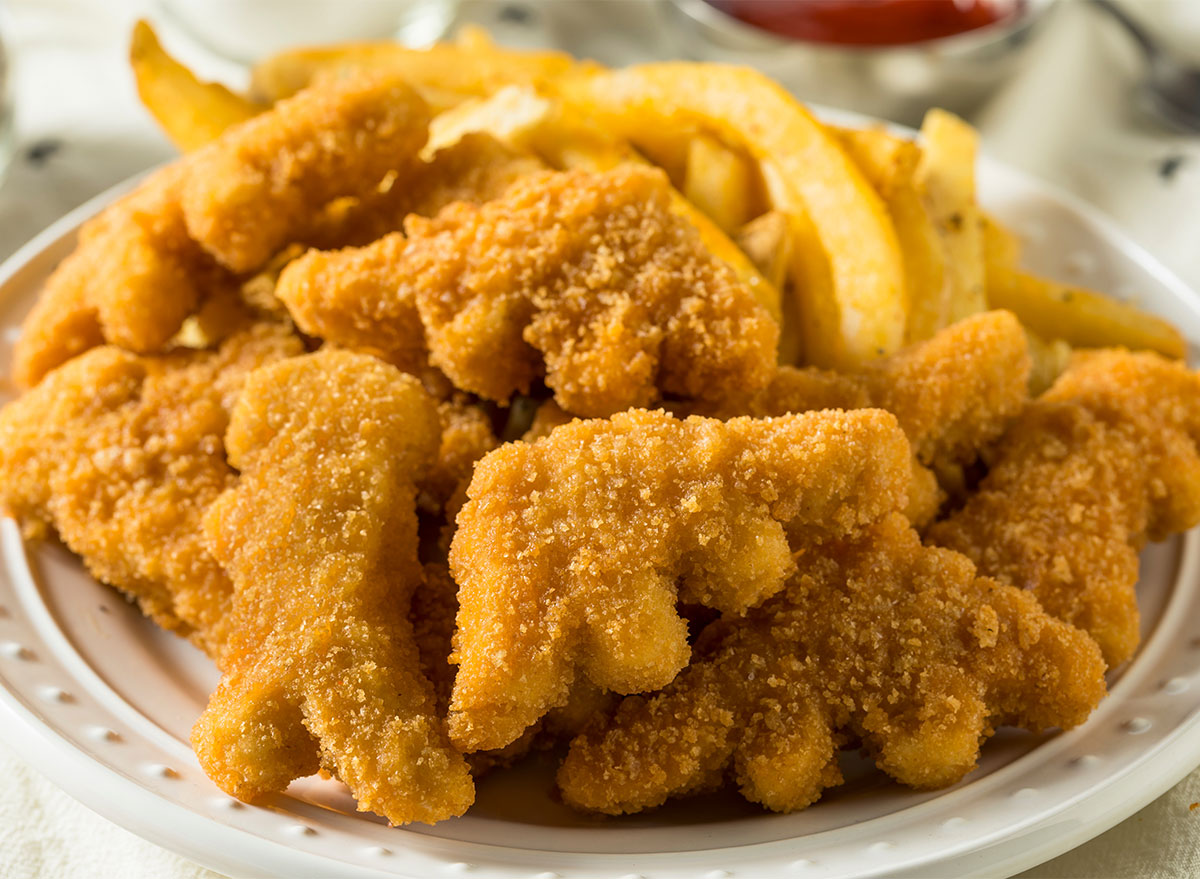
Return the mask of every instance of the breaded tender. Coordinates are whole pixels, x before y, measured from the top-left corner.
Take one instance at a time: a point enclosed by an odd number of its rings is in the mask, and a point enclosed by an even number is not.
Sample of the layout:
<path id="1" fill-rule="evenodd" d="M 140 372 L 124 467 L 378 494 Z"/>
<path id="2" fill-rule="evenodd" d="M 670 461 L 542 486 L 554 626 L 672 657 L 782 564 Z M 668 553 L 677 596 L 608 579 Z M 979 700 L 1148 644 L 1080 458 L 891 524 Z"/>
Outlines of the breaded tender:
<path id="1" fill-rule="evenodd" d="M 360 810 L 377 812 L 393 823 L 432 822 L 464 812 L 473 800 L 473 784 L 464 759 L 449 746 L 431 683 L 421 671 L 417 643 L 408 615 L 412 591 L 423 576 L 417 559 L 416 478 L 435 460 L 440 427 L 436 406 L 418 381 L 367 355 L 327 350 L 255 371 L 236 406 L 226 439 L 231 463 L 241 471 L 239 481 L 210 507 L 204 522 L 212 552 L 228 570 L 235 586 L 232 637 L 221 682 L 194 728 L 191 740 L 204 770 L 225 791 L 244 800 L 285 788 L 292 779 L 325 768 L 338 776 L 354 793 Z"/>
<path id="2" fill-rule="evenodd" d="M 234 280 L 189 238 L 177 198 L 187 169 L 178 162 L 154 173 L 131 194 L 121 199 L 83 226 L 77 247 L 48 278 L 39 300 L 26 318 L 14 351 L 13 376 L 19 387 L 28 388 L 38 383 L 46 373 L 81 353 L 108 342 L 138 353 L 161 353 L 187 317 L 208 294 L 234 287 Z"/>
<path id="3" fill-rule="evenodd" d="M 617 814 L 639 811 L 720 782 L 729 772 L 746 798 L 779 812 L 803 809 L 841 779 L 836 752 L 849 741 L 860 740 L 882 770 L 906 785 L 929 789 L 952 784 L 975 767 L 981 742 L 997 725 L 1011 724 L 1035 730 L 1081 724 L 1105 693 L 1104 664 L 1096 645 L 1086 634 L 1046 614 L 1029 593 L 978 576 L 969 559 L 948 550 L 924 547 L 903 516 L 892 515 L 851 539 L 829 543 L 799 558 L 800 572 L 786 590 L 742 620 L 726 621 L 708 649 L 659 694 L 627 697 L 608 721 L 589 729 L 573 741 L 558 776 L 565 801 L 579 808 Z"/>
<path id="4" fill-rule="evenodd" d="M 780 589 L 793 570 L 792 543 L 854 532 L 905 503 L 911 475 L 911 451 L 893 416 L 878 410 L 810 413 L 773 419 L 676 419 L 660 411 L 631 410 L 607 420 L 574 421 L 536 443 L 509 443 L 477 463 L 450 552 L 451 571 L 460 588 L 454 660 L 459 666 L 451 705 L 450 730 L 454 742 L 465 751 L 503 747 L 553 707 L 564 704 L 577 677 L 621 694 L 665 686 L 689 661 L 686 624 L 676 611 L 677 598 L 739 616 Z"/>
<path id="5" fill-rule="evenodd" d="M 288 264 L 280 275 L 273 294 L 285 305 L 296 324 L 303 332 L 349 349 L 372 352 L 404 371 L 416 375 L 429 366 L 429 353 L 424 330 L 415 302 L 406 255 L 408 243 L 400 233 L 392 233 L 365 247 L 355 247 L 334 251 L 311 250 Z"/>
<path id="6" fill-rule="evenodd" d="M 1044 395 L 1028 405 L 992 454 L 989 473 L 963 508 L 931 529 L 929 539 L 969 555 L 984 574 L 1032 591 L 1049 613 L 1087 630 L 1099 643 L 1111 667 L 1133 656 L 1139 640 L 1139 620 L 1135 588 L 1138 576 L 1138 553 L 1148 539 L 1157 540 L 1200 523 L 1200 375 L 1156 354 L 1110 350 L 1077 354 L 1068 369 Z"/>
<path id="7" fill-rule="evenodd" d="M 216 141 L 189 156 L 180 199 L 188 233 L 224 266 L 240 274 L 261 267 L 284 245 L 303 236 L 321 209 L 338 197 L 366 195 L 376 190 L 387 174 L 396 174 L 402 187 L 419 167 L 418 154 L 427 137 L 430 112 L 421 97 L 398 76 L 362 75 L 332 80 L 277 103 L 273 109 L 229 130 Z"/>
<path id="8" fill-rule="evenodd" d="M 281 326 L 263 324 L 234 335 L 215 351 L 182 352 L 158 357 L 141 357 L 111 346 L 95 348 L 51 373 L 42 383 L 0 411 L 0 503 L 33 537 L 52 527 L 98 580 L 112 585 L 136 600 L 142 611 L 162 627 L 188 637 L 212 656 L 219 656 L 226 638 L 232 586 L 204 545 L 201 518 L 208 507 L 235 479 L 226 460 L 223 439 L 231 410 L 247 374 L 262 365 L 304 351 L 299 339 Z"/>
<path id="9" fill-rule="evenodd" d="M 410 216 L 405 236 L 388 235 L 363 250 L 316 256 L 285 271 L 277 291 L 303 330 L 341 344 L 375 350 L 404 366 L 427 344 L 432 362 L 460 388 L 503 403 L 542 375 L 563 409 L 583 415 L 606 416 L 629 407 L 649 404 L 664 394 L 716 401 L 764 388 L 773 371 L 778 327 L 729 267 L 707 253 L 695 228 L 670 211 L 669 185 L 663 173 L 634 165 L 599 173 L 579 171 L 521 176 L 502 198 L 479 205 L 455 202 L 432 219 Z M 418 337 L 414 304 L 425 336 Z"/>
<path id="10" fill-rule="evenodd" d="M 466 134 L 458 141 L 437 151 L 427 162 L 422 162 L 409 179 L 385 180 L 382 190 L 342 204 L 334 203 L 323 214 L 316 228 L 304 235 L 307 244 L 324 250 L 366 245 L 389 233 L 401 230 L 408 214 L 432 217 L 449 204 L 459 201 L 481 203 L 501 197 L 512 183 L 523 176 L 545 170 L 546 166 L 534 156 L 520 152 L 487 134 L 481 132 Z"/>
<path id="11" fill-rule="evenodd" d="M 487 412 L 461 395 L 457 395 L 437 404 L 441 428 L 441 439 L 434 464 L 418 481 L 423 507 L 431 511 L 443 513 L 451 523 L 466 499 L 466 490 L 471 478 L 475 463 L 499 444 Z"/>
<path id="12" fill-rule="evenodd" d="M 742 415 L 769 416 L 828 408 L 853 409 L 874 406 L 894 413 L 923 465 L 972 462 L 989 442 L 997 439 L 1028 398 L 1027 387 L 1030 365 L 1025 333 L 1016 317 L 1007 311 L 991 311 L 970 316 L 891 356 L 870 362 L 856 375 L 812 368 L 780 367 L 770 383 L 762 392 L 717 408 L 699 409 L 700 413 L 728 417 Z"/>
<path id="13" fill-rule="evenodd" d="M 52 368 L 105 341 L 138 353 L 163 353 L 185 320 L 210 296 L 238 288 L 237 274 L 262 268 L 280 248 L 312 227 L 320 209 L 334 199 L 373 193 L 387 174 L 399 178 L 396 187 L 410 181 L 427 133 L 428 111 L 421 99 L 398 79 L 360 76 L 306 90 L 228 132 L 212 144 L 152 174 L 138 188 L 84 225 L 77 248 L 49 277 L 42 295 L 26 320 L 14 353 L 14 379 L 20 387 L 32 387 Z"/>

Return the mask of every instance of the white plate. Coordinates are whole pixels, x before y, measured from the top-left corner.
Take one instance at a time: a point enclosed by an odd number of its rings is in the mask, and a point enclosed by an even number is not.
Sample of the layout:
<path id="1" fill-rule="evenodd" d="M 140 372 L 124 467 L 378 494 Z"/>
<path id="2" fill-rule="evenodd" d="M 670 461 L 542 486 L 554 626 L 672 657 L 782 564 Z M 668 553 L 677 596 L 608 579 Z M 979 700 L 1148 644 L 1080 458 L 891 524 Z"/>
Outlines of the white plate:
<path id="1" fill-rule="evenodd" d="M 1110 678 L 1111 692 L 1085 725 L 1066 734 L 1039 736 L 1007 730 L 986 745 L 980 769 L 947 791 L 918 793 L 895 786 L 851 755 L 844 758 L 848 782 L 808 810 L 792 815 L 767 814 L 729 794 L 681 801 L 643 816 L 604 820 L 575 815 L 553 800 L 553 765 L 539 760 L 482 779 L 476 804 L 467 816 L 430 827 L 394 828 L 359 812 L 341 785 L 309 778 L 260 806 L 244 806 L 220 792 L 201 772 L 187 743 L 188 731 L 217 675 L 192 647 L 156 629 L 110 590 L 93 582 L 70 554 L 57 546 L 24 546 L 13 522 L 0 521 L 0 731 L 24 758 L 94 810 L 137 833 L 215 869 L 240 876 L 436 877 L 604 879 L 722 877 L 1002 876 L 1046 860 L 1101 832 L 1162 793 L 1200 761 L 1200 534 L 1150 548 L 1144 555 L 1141 591 L 1144 644 L 1135 660 Z M 983 202 L 1027 238 L 1029 263 L 1038 270 L 1129 296 L 1195 333 L 1200 327 L 1200 299 L 1089 209 L 1012 170 L 985 161 L 979 171 Z M 12 258 L 0 273 L 0 363 L 7 364 L 16 327 L 54 264 L 71 249 L 78 224 L 113 197 L 108 193 L 61 220 Z"/>

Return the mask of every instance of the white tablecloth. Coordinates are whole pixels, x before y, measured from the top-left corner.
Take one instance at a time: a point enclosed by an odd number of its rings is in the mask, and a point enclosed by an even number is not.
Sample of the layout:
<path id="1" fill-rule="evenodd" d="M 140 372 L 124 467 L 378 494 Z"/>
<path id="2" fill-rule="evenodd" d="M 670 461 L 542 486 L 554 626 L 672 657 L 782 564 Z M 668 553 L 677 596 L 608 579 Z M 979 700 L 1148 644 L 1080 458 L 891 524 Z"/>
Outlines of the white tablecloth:
<path id="1" fill-rule="evenodd" d="M 1075 192 L 1111 215 L 1133 238 L 1200 290 L 1200 139 L 1172 135 L 1141 114 L 1133 104 L 1133 83 L 1139 60 L 1121 36 L 1079 3 L 1066 0 L 1022 73 L 984 109 L 978 118 L 990 153 Z M 125 58 L 130 23 L 148 5 L 136 0 L 9 0 L 0 29 L 14 57 L 19 147 L 0 195 L 0 257 L 6 256 L 61 214 L 112 184 L 171 155 L 171 149 L 138 104 Z M 0 879 L 54 879 L 83 876 L 128 879 L 216 879 L 220 878 L 120 829 L 61 793 L 7 750 L 0 732 Z M 1151 805 L 1093 841 L 1024 875 L 1031 877 L 1187 877 L 1200 875 L 1200 807 L 1200 770 Z M 608 5 L 602 11 L 561 3 L 553 7 L 573 48 L 614 63 L 654 54 L 643 29 L 619 27 L 639 14 L 633 8 Z M 1139 8 L 1166 22 L 1175 40 L 1200 48 L 1200 3 L 1189 0 L 1149 0 Z"/>

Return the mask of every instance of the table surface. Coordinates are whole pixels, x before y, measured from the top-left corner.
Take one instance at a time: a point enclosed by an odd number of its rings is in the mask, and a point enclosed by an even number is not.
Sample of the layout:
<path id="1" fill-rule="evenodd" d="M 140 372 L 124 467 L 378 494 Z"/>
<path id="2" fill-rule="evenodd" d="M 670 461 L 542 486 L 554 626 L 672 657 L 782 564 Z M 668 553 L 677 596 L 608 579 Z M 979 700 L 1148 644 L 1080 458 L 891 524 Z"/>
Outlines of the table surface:
<path id="1" fill-rule="evenodd" d="M 1200 138 L 1175 135 L 1144 114 L 1135 101 L 1139 59 L 1123 35 L 1077 0 L 1064 0 L 1052 15 L 1026 66 L 971 120 L 980 126 L 988 153 L 1069 190 L 1108 213 L 1126 232 L 1196 289 L 1200 289 L 1200 238 L 1197 234 L 1197 207 L 1200 203 Z M 125 59 L 128 34 L 135 16 L 159 11 L 154 4 L 137 0 L 10 0 L 0 11 L 0 29 L 12 54 L 18 147 L 0 196 L 0 257 L 5 257 L 56 218 L 105 188 L 172 155 L 173 150 L 139 106 Z M 0 843 L 0 879 L 50 879 L 79 876 L 169 879 L 220 878 L 118 828 L 64 795 L 4 747 L 0 733 Z M 1198 770 L 1148 807 L 1091 842 L 1027 873 L 1023 877 L 1187 877 L 1200 874 L 1200 774 Z M 529 29 L 550 20 L 557 40 L 571 50 L 615 65 L 658 56 L 642 3 L 564 2 L 539 7 L 524 3 L 534 14 L 504 16 L 514 40 L 532 42 L 545 38 Z M 1200 4 L 1191 0 L 1141 0 L 1137 9 L 1181 47 L 1200 49 Z M 240 71 L 189 46 L 170 45 L 209 76 L 236 76 Z M 478 0 L 461 0 L 461 12 L 477 19 L 495 15 L 495 9 Z"/>

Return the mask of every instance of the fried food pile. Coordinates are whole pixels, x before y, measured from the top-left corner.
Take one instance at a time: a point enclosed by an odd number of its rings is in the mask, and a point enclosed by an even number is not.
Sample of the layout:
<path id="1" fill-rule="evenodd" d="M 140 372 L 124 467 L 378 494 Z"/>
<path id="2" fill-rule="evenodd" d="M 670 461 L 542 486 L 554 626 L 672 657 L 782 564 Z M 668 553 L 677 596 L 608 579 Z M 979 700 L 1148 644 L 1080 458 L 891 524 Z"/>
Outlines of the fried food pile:
<path id="1" fill-rule="evenodd" d="M 582 810 L 621 815 L 727 785 L 776 812 L 805 808 L 842 781 L 838 753 L 857 748 L 895 781 L 921 790 L 955 784 L 976 766 L 981 746 L 1002 725 L 1046 731 L 1081 725 L 1106 693 L 1105 673 L 1136 654 L 1138 550 L 1200 522 L 1200 376 L 1184 367 L 1176 330 L 1127 306 L 1094 304 L 1074 336 L 1044 318 L 1062 288 L 1020 272 L 1012 240 L 974 202 L 971 169 L 952 165 L 974 149 L 969 128 L 934 115 L 924 148 L 881 131 L 834 132 L 758 75 L 703 65 L 652 65 L 621 72 L 487 47 L 353 51 L 284 55 L 259 70 L 253 99 L 192 79 L 141 29 L 135 46 L 139 84 L 166 128 L 191 151 L 89 221 L 25 321 L 10 370 L 24 393 L 0 411 L 0 507 L 33 539 L 57 538 L 157 624 L 188 638 L 214 660 L 222 677 L 191 734 L 201 767 L 222 790 L 252 802 L 318 771 L 344 782 L 360 806 L 398 825 L 460 816 L 474 801 L 474 779 L 536 751 L 557 750 L 562 801 Z M 194 124 L 169 103 L 170 90 L 212 111 Z"/>

